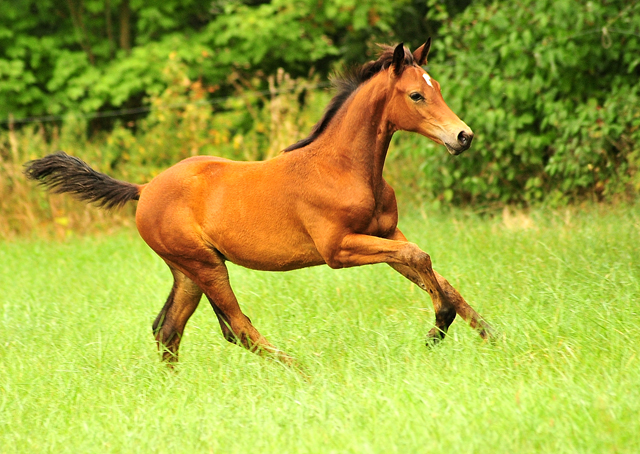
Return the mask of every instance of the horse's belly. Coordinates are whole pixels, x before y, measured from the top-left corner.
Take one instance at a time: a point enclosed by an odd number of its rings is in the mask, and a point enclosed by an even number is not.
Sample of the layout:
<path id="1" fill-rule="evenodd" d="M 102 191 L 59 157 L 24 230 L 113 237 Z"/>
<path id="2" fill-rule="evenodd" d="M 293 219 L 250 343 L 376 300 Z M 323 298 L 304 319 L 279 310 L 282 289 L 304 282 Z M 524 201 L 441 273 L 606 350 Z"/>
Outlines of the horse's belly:
<path id="1" fill-rule="evenodd" d="M 252 222 L 248 219 L 229 219 L 209 228 L 204 232 L 211 247 L 217 250 L 228 260 L 236 264 L 252 269 L 270 271 L 283 271 L 318 265 L 325 263 L 312 240 L 304 232 L 287 225 L 286 219 L 281 219 L 279 224 L 270 222 L 261 224 L 258 220 Z"/>
<path id="2" fill-rule="evenodd" d="M 250 269 L 266 271 L 286 271 L 324 264 L 325 262 L 316 250 L 312 251 L 290 250 L 284 249 L 278 250 L 260 251 L 259 253 L 249 254 L 244 250 L 233 250 L 229 252 L 221 251 L 225 258 L 233 263 Z"/>

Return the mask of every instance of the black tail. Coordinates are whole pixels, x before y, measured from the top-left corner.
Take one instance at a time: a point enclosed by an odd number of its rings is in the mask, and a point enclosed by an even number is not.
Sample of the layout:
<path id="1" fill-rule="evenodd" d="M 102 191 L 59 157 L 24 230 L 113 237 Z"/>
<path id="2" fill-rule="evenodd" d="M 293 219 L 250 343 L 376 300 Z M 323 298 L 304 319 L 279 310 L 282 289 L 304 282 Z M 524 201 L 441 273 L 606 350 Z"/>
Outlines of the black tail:
<path id="1" fill-rule="evenodd" d="M 130 200 L 138 200 L 141 186 L 117 180 L 94 170 L 82 160 L 68 155 L 62 151 L 58 151 L 43 158 L 27 162 L 24 172 L 28 179 L 36 180 L 42 185 L 56 193 L 70 193 L 80 200 L 90 202 L 96 202 L 98 206 L 108 209 L 120 207 Z"/>

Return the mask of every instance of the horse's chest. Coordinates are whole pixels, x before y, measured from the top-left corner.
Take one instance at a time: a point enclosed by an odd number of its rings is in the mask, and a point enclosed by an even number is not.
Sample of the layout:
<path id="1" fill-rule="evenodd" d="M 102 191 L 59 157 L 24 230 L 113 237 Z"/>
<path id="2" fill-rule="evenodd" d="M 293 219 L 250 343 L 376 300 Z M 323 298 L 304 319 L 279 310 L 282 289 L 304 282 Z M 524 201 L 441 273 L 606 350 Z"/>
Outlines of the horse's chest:
<path id="1" fill-rule="evenodd" d="M 346 200 L 348 207 L 345 211 L 348 212 L 346 223 L 354 233 L 358 233 L 385 238 L 395 232 L 397 226 L 398 216 L 393 190 L 383 191 L 379 197 L 372 197 L 368 194 L 357 200 L 350 198 Z"/>
<path id="2" fill-rule="evenodd" d="M 360 233 L 373 236 L 382 237 L 387 237 L 395 231 L 397 224 L 397 212 L 392 210 L 384 210 L 379 206 L 375 206 L 365 207 L 361 205 L 351 209 L 346 223 L 351 226 L 351 230 L 355 233 Z"/>
<path id="3" fill-rule="evenodd" d="M 370 222 L 368 227 L 364 233 L 374 236 L 385 238 L 389 236 L 396 230 L 397 224 L 397 217 L 390 213 L 380 213 L 373 216 Z"/>

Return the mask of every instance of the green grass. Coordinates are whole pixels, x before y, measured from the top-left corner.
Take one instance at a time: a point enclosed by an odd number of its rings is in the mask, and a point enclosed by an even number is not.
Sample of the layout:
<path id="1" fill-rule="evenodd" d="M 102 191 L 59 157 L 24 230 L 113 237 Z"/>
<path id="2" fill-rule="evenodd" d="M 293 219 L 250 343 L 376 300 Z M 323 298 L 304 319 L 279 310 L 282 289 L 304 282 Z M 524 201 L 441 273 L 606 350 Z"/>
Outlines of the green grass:
<path id="1" fill-rule="evenodd" d="M 433 309 L 426 295 L 385 265 L 338 271 L 323 267 L 286 273 L 263 273 L 232 267 L 231 278 L 243 308 L 267 339 L 300 359 L 310 378 L 224 342 L 213 312 L 204 299 L 186 329 L 178 372 L 170 372 L 159 362 L 150 327 L 171 286 L 169 270 L 132 231 L 59 241 L 29 240 L 0 243 L 0 452 L 205 452 L 312 453 L 525 452 L 565 453 L 640 452 L 640 207 L 618 206 L 555 211 L 536 210 L 529 216 L 480 217 L 466 211 L 426 216 L 405 212 L 400 225 L 406 235 L 430 253 L 435 266 L 500 333 L 494 344 L 485 343 L 462 321 L 455 321 L 446 340 L 438 348 L 426 349 L 424 339 L 433 322 Z"/>

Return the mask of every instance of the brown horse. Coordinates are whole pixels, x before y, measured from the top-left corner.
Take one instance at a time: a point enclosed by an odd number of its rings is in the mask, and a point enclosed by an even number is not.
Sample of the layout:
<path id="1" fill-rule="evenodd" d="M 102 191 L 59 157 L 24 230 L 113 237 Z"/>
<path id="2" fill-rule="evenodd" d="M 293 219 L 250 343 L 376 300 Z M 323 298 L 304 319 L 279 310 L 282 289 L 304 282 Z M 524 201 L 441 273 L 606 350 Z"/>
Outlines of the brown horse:
<path id="1" fill-rule="evenodd" d="M 199 156 L 183 160 L 144 185 L 121 182 L 97 172 L 78 159 L 59 152 L 26 164 L 26 175 L 59 193 L 69 192 L 79 198 L 110 208 L 138 199 L 136 222 L 141 237 L 168 265 L 175 279 L 171 293 L 152 326 L 164 360 L 175 361 L 184 327 L 205 293 L 216 315 L 225 338 L 252 351 L 290 363 L 291 357 L 271 345 L 256 329 L 241 310 L 229 282 L 226 260 L 256 270 L 281 271 L 326 264 L 335 269 L 384 262 L 429 293 L 435 309 L 435 327 L 428 333 L 428 344 L 442 340 L 457 313 L 486 339 L 490 336 L 491 328 L 444 278 L 432 269 L 430 256 L 405 238 L 397 227 L 398 215 L 394 191 L 381 175 L 392 135 L 399 130 L 417 132 L 446 147 L 454 156 L 469 148 L 474 134 L 444 103 L 438 82 L 431 78 L 421 66 L 425 64 L 430 46 L 430 39 L 412 54 L 402 45 L 384 48 L 381 56 L 337 80 L 338 92 L 309 136 L 284 150 L 281 155 L 263 162 L 234 162 L 223 158 Z"/>

